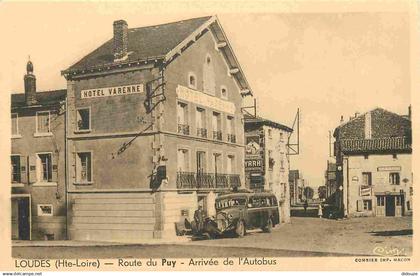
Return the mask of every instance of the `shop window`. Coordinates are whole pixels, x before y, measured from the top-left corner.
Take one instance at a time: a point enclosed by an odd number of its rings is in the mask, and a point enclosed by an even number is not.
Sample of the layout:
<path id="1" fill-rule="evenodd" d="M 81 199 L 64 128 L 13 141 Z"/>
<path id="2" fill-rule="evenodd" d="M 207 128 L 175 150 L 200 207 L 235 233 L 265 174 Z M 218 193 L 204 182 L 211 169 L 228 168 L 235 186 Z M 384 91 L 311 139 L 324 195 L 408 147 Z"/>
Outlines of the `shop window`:
<path id="1" fill-rule="evenodd" d="M 193 89 L 197 89 L 197 82 L 196 77 L 194 73 L 190 72 L 188 75 L 188 87 Z"/>
<path id="2" fill-rule="evenodd" d="M 53 205 L 49 204 L 38 204 L 37 207 L 37 212 L 38 216 L 53 216 Z"/>
<path id="3" fill-rule="evenodd" d="M 36 166 L 37 172 L 37 181 L 40 182 L 52 182 L 52 157 L 51 153 L 39 153 L 38 155 L 37 153 L 37 158 L 36 162 L 37 162 Z"/>
<path id="4" fill-rule="evenodd" d="M 90 108 L 81 108 L 77 110 L 77 130 L 80 131 L 89 131 L 91 128 L 91 123 Z"/>
<path id="5" fill-rule="evenodd" d="M 401 174 L 393 172 L 395 173 L 390 173 L 389 176 L 389 184 L 394 185 L 399 185 L 400 183 L 400 175 Z"/>
<path id="6" fill-rule="evenodd" d="M 78 153 L 77 153 L 76 174 L 76 181 L 79 183 L 87 183 L 92 182 L 92 153 L 90 152 L 80 152 Z"/>
<path id="7" fill-rule="evenodd" d="M 371 211 L 372 209 L 372 200 L 363 200 L 363 210 L 366 211 Z"/>
<path id="8" fill-rule="evenodd" d="M 50 112 L 48 111 L 44 111 L 40 112 L 37 112 L 36 115 L 36 132 L 40 134 L 50 133 Z"/>
<path id="9" fill-rule="evenodd" d="M 11 116 L 11 121 L 12 119 L 11 126 L 11 132 L 12 136 L 16 136 L 19 135 L 18 122 L 18 114 L 16 113 L 12 113 Z"/>
<path id="10" fill-rule="evenodd" d="M 11 171 L 12 169 L 11 179 L 12 183 L 21 183 L 21 171 L 20 156 L 16 155 L 12 155 L 14 156 L 11 156 Z"/>
<path id="11" fill-rule="evenodd" d="M 362 172 L 362 180 L 363 185 L 367 186 L 371 186 L 372 184 L 372 173 L 370 172 Z"/>

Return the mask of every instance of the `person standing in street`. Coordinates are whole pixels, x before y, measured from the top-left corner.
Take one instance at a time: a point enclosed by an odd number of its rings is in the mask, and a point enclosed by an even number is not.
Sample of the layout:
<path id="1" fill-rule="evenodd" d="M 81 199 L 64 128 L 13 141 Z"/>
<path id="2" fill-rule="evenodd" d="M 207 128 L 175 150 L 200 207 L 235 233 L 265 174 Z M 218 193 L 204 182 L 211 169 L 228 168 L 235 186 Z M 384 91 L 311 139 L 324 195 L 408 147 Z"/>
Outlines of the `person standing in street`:
<path id="1" fill-rule="evenodd" d="M 309 201 L 305 200 L 304 205 L 303 204 L 305 215 L 308 207 L 308 202 Z"/>
<path id="2" fill-rule="evenodd" d="M 319 203 L 318 206 L 318 214 L 319 218 L 322 218 L 323 214 L 323 208 L 321 203 Z"/>

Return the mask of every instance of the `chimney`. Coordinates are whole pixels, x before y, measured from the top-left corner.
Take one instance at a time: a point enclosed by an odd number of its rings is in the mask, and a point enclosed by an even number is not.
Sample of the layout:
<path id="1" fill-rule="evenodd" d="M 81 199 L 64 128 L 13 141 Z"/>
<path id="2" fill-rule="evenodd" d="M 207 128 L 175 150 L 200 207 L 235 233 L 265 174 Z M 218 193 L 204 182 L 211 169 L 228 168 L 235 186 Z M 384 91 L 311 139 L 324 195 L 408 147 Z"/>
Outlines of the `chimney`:
<path id="1" fill-rule="evenodd" d="M 25 98 L 26 105 L 31 105 L 36 104 L 37 100 L 36 99 L 36 78 L 34 74 L 33 73 L 33 65 L 31 61 L 29 60 L 26 67 L 27 72 L 24 77 Z"/>
<path id="2" fill-rule="evenodd" d="M 340 124 L 344 123 L 344 117 L 345 116 L 341 115 L 340 122 Z"/>
<path id="3" fill-rule="evenodd" d="M 408 107 L 408 117 L 411 121 L 412 111 L 411 103 Z"/>
<path id="4" fill-rule="evenodd" d="M 367 112 L 365 115 L 365 139 L 372 139 L 372 121 L 371 112 Z"/>
<path id="5" fill-rule="evenodd" d="M 128 26 L 126 21 L 124 20 L 118 20 L 113 22 L 113 29 L 114 37 L 113 35 L 114 51 L 114 61 L 121 61 L 126 59 L 127 57 L 128 45 Z"/>

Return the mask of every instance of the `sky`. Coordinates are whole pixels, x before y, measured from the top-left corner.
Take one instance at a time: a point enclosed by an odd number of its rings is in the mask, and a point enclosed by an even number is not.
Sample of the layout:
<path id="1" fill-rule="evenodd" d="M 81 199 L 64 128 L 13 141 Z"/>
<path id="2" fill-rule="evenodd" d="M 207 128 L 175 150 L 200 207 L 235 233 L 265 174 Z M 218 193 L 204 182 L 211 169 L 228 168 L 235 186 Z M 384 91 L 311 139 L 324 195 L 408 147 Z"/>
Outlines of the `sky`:
<path id="1" fill-rule="evenodd" d="M 0 3 L 0 24 L 8 27 L 0 29 L 2 40 L 2 50 L 0 54 L 0 81 L 4 91 L 23 92 L 23 78 L 29 54 L 34 65 L 38 91 L 66 88 L 66 81 L 59 73 L 112 37 L 112 21 L 125 18 L 130 28 L 165 23 L 195 17 L 217 14 L 258 102 L 258 114 L 291 127 L 298 107 L 301 111 L 300 132 L 300 155 L 291 157 L 290 169 L 299 169 L 312 186 L 323 185 L 324 173 L 329 155 L 329 132 L 338 126 L 341 115 L 346 120 L 356 112 L 363 113 L 378 106 L 400 114 L 406 114 L 410 100 L 410 36 L 408 15 L 401 9 L 391 12 L 363 12 L 359 9 L 340 8 L 327 12 L 323 10 L 311 11 L 288 6 L 286 10 L 278 9 L 256 9 L 247 1 L 241 9 L 235 9 L 228 1 L 202 7 L 197 4 L 187 12 L 182 5 L 163 9 L 161 5 L 141 1 L 122 3 L 23 3 Z M 3 92 L 1 99 L 3 104 L 8 93 Z"/>

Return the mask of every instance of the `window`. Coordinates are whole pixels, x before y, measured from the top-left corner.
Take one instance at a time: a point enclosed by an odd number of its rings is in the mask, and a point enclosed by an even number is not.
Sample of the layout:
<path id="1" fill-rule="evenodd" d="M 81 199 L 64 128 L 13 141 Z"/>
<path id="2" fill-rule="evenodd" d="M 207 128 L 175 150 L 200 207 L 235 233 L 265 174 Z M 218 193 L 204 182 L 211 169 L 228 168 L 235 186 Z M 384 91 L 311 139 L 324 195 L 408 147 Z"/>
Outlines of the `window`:
<path id="1" fill-rule="evenodd" d="M 11 179 L 12 183 L 21 183 L 21 172 L 20 165 L 21 167 L 20 160 L 20 156 L 16 155 L 12 155 L 14 156 L 11 156 L 11 171 L 12 169 Z"/>
<path id="2" fill-rule="evenodd" d="M 280 132 L 279 136 L 280 134 L 280 141 L 283 141 L 284 137 L 283 136 L 283 132 Z"/>
<path id="3" fill-rule="evenodd" d="M 203 65 L 203 91 L 208 94 L 215 95 L 216 86 L 215 83 L 215 72 L 214 68 L 213 63 L 209 54 L 208 54 Z"/>
<path id="4" fill-rule="evenodd" d="M 188 172 L 189 170 L 189 157 L 188 150 L 186 149 L 178 149 L 178 157 L 177 155 L 178 161 L 178 172 Z"/>
<path id="5" fill-rule="evenodd" d="M 40 154 L 37 154 L 37 158 L 36 162 L 37 162 L 36 166 L 37 172 L 37 181 L 40 182 L 52 182 L 52 158 L 51 153 L 44 153 Z"/>
<path id="6" fill-rule="evenodd" d="M 76 181 L 80 183 L 87 182 L 92 182 L 92 164 L 91 160 L 92 156 L 91 152 L 80 152 L 78 153 L 77 153 L 76 174 Z"/>
<path id="7" fill-rule="evenodd" d="M 77 110 L 77 130 L 81 131 L 86 130 L 90 130 L 91 125 L 90 120 L 90 108 L 81 108 Z"/>
<path id="8" fill-rule="evenodd" d="M 11 126 L 11 132 L 12 136 L 14 136 L 19 135 L 18 122 L 18 114 L 16 113 L 12 113 L 11 116 L 11 121 L 12 119 Z"/>
<path id="9" fill-rule="evenodd" d="M 378 196 L 377 199 L 377 206 L 385 206 L 385 197 L 383 196 Z"/>
<path id="10" fill-rule="evenodd" d="M 53 206 L 50 204 L 38 204 L 37 206 L 37 210 L 38 216 L 53 216 Z"/>
<path id="11" fill-rule="evenodd" d="M 367 186 L 371 186 L 372 184 L 372 176 L 371 172 L 362 172 L 362 180 L 363 185 Z"/>
<path id="12" fill-rule="evenodd" d="M 283 158 L 280 162 L 280 169 L 284 169 L 284 161 Z"/>
<path id="13" fill-rule="evenodd" d="M 207 131 L 205 121 L 206 123 L 205 110 L 202 108 L 197 107 L 196 112 L 196 122 L 197 136 L 206 138 L 207 136 Z"/>
<path id="14" fill-rule="evenodd" d="M 230 116 L 227 116 L 227 123 L 226 127 L 228 142 L 235 143 L 236 143 L 236 138 L 234 124 L 234 117 Z"/>
<path id="15" fill-rule="evenodd" d="M 394 185 L 399 185 L 400 183 L 400 177 L 399 173 L 390 173 L 389 176 L 389 184 Z"/>
<path id="16" fill-rule="evenodd" d="M 213 138 L 214 139 L 218 140 L 222 140 L 221 125 L 221 117 L 220 113 L 214 112 L 213 111 L 212 120 Z"/>
<path id="17" fill-rule="evenodd" d="M 372 200 L 363 200 L 363 210 L 366 211 L 371 211 L 372 209 Z"/>
<path id="18" fill-rule="evenodd" d="M 48 111 L 44 111 L 42 112 L 37 112 L 36 117 L 36 124 L 37 122 L 36 128 L 36 132 L 39 133 L 50 133 L 50 112 Z"/>
<path id="19" fill-rule="evenodd" d="M 268 136 L 271 140 L 272 136 L 272 130 L 270 129 L 268 129 Z"/>
<path id="20" fill-rule="evenodd" d="M 196 77 L 194 73 L 190 72 L 188 75 L 188 87 L 193 89 L 197 89 L 197 84 Z"/>
<path id="21" fill-rule="evenodd" d="M 229 155 L 227 156 L 227 160 L 226 173 L 229 174 L 233 174 L 235 171 L 235 159 L 234 155 Z"/>
<path id="22" fill-rule="evenodd" d="M 228 92 L 226 87 L 225 86 L 221 86 L 221 98 L 227 99 L 228 97 Z"/>
<path id="23" fill-rule="evenodd" d="M 197 174 L 201 174 L 205 172 L 206 170 L 206 152 L 202 151 L 197 151 L 196 154 L 197 170 Z"/>
<path id="24" fill-rule="evenodd" d="M 214 163 L 213 161 L 214 168 L 214 172 L 215 174 L 219 174 L 222 173 L 222 162 L 221 155 L 222 157 L 221 153 L 213 153 L 213 157 Z"/>
<path id="25" fill-rule="evenodd" d="M 187 104 L 180 102 L 178 102 L 177 109 L 178 130 L 178 133 L 189 135 L 188 115 L 188 108 Z"/>

